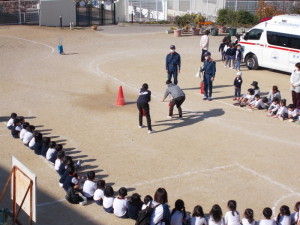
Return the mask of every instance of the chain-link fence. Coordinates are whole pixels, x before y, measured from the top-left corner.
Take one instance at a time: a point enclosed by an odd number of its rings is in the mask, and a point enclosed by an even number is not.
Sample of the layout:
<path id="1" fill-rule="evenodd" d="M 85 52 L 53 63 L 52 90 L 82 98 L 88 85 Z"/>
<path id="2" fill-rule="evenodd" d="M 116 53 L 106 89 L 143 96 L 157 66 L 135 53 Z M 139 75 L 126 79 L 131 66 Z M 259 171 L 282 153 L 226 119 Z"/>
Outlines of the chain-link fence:
<path id="1" fill-rule="evenodd" d="M 162 20 L 166 20 L 170 17 L 190 12 L 200 13 L 208 18 L 208 20 L 215 20 L 218 10 L 221 9 L 226 8 L 234 10 L 246 10 L 254 13 L 259 6 L 259 0 L 126 0 L 126 6 L 125 13 L 128 21 L 138 21 L 142 22 L 145 21 Z M 265 1 L 265 3 L 276 6 L 277 9 L 289 12 L 296 7 L 300 7 L 300 1 L 290 0 L 275 0 L 271 1 Z"/>
<path id="2" fill-rule="evenodd" d="M 39 0 L 20 0 L 18 1 L 0 1 L 0 24 L 39 24 Z"/>

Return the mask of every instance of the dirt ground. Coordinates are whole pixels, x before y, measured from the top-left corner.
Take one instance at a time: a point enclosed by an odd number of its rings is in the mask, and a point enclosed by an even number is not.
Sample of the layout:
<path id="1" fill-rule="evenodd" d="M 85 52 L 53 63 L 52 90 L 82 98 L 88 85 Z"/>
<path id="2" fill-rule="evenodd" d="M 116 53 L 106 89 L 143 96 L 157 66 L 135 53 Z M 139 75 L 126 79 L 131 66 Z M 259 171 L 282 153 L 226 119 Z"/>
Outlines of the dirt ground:
<path id="1" fill-rule="evenodd" d="M 222 62 L 217 61 L 217 71 L 212 102 L 202 101 L 202 97 L 199 93 L 199 80 L 195 74 L 200 65 L 199 36 L 186 36 L 177 38 L 164 32 L 166 28 L 107 26 L 95 32 L 87 29 L 71 31 L 67 29 L 23 26 L 0 27 L 0 120 L 0 139 L 1 145 L 0 158 L 0 189 L 3 187 L 11 167 L 11 155 L 15 156 L 33 171 L 38 176 L 37 209 L 37 224 L 46 225 L 93 224 L 112 225 L 135 224 L 130 220 L 121 220 L 104 212 L 102 208 L 94 204 L 85 206 L 71 205 L 64 201 L 64 192 L 58 185 L 58 176 L 52 167 L 44 160 L 23 146 L 19 140 L 12 139 L 4 123 L 12 112 L 25 116 L 29 122 L 37 126 L 42 133 L 65 145 L 66 152 L 73 157 L 84 161 L 82 172 L 94 170 L 98 178 L 105 179 L 116 191 L 123 186 L 129 188 L 129 195 L 136 192 L 144 196 L 148 194 L 153 195 L 158 187 L 165 187 L 169 195 L 169 203 L 172 208 L 176 199 L 180 198 L 185 201 L 187 210 L 191 212 L 195 205 L 201 204 L 207 214 L 214 203 L 220 204 L 225 214 L 227 200 L 234 199 L 238 202 L 238 210 L 242 213 L 246 207 L 254 208 L 256 220 L 262 218 L 262 209 L 268 206 L 274 209 L 274 217 L 282 204 L 287 204 L 292 209 L 295 202 L 299 200 L 300 191 L 299 158 L 299 125 L 266 117 L 264 112 L 252 111 L 232 106 L 234 71 L 224 67 Z M 166 74 L 164 68 L 164 60 L 171 44 L 175 44 L 182 58 L 182 71 L 179 77 L 179 85 L 186 93 L 186 101 L 183 105 L 184 120 L 166 119 L 168 107 L 166 103 L 161 102 L 165 87 Z M 289 75 L 265 69 L 250 71 L 242 67 L 244 83 L 241 90 L 244 94 L 253 80 L 258 81 L 262 92 L 267 94 L 273 85 L 278 85 L 283 97 L 290 103 Z M 135 103 L 139 89 L 145 81 L 152 92 L 151 113 L 153 128 L 156 132 L 149 135 L 146 128 L 138 129 L 138 114 Z M 214 59 L 219 60 L 218 48 L 222 37 L 210 37 L 210 50 Z M 115 106 L 118 88 L 122 84 L 127 104 L 122 107 Z M 56 50 L 59 38 L 63 39 L 65 55 L 59 55 Z"/>

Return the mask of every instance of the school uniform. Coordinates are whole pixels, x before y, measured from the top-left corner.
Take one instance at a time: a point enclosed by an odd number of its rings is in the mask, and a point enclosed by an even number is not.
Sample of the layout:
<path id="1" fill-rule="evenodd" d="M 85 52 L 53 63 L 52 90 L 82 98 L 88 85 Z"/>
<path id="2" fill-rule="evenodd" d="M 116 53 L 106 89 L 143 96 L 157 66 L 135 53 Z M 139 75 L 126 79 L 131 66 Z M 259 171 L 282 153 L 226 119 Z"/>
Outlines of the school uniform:
<path id="1" fill-rule="evenodd" d="M 260 110 L 262 109 L 266 109 L 267 106 L 266 105 L 262 100 L 263 99 L 258 99 L 260 100 L 255 100 L 251 101 L 254 103 L 252 105 L 256 108 Z"/>
<path id="2" fill-rule="evenodd" d="M 285 119 L 286 118 L 288 117 L 288 111 L 286 106 L 280 106 L 280 107 L 277 112 L 276 115 L 281 117 Z"/>
<path id="3" fill-rule="evenodd" d="M 149 103 L 151 100 L 151 91 L 143 88 L 141 88 L 140 91 L 139 96 L 137 100 L 137 107 L 139 111 L 139 126 L 142 126 L 143 124 L 143 110 L 144 110 L 147 122 L 148 130 L 152 130 L 151 122 L 150 111 Z"/>
<path id="4" fill-rule="evenodd" d="M 10 118 L 7 123 L 7 129 L 11 130 L 13 128 L 14 124 L 14 119 L 12 118 Z"/>
<path id="5" fill-rule="evenodd" d="M 268 113 L 270 114 L 268 115 L 275 115 L 277 112 L 280 106 L 279 105 L 279 104 L 272 103 L 268 109 L 268 111 L 272 111 Z"/>
<path id="6" fill-rule="evenodd" d="M 243 218 L 242 221 L 242 225 L 256 225 L 256 221 L 254 220 L 250 223 L 249 224 L 249 220 L 245 218 Z"/>
<path id="7" fill-rule="evenodd" d="M 152 207 L 156 207 L 153 211 L 153 212 L 150 219 L 150 225 L 166 225 L 166 223 L 162 220 L 166 220 L 165 219 L 170 221 L 170 211 L 168 207 L 168 205 L 164 204 L 160 204 L 154 201 L 152 201 Z M 164 218 L 165 217 L 167 218 Z"/>
<path id="8" fill-rule="evenodd" d="M 176 106 L 179 114 L 179 118 L 182 118 L 182 111 L 181 106 L 182 104 L 185 100 L 185 94 L 180 88 L 178 85 L 171 83 L 166 86 L 168 86 L 165 92 L 164 97 L 165 98 L 167 98 L 168 95 L 171 95 L 173 99 L 171 100 L 169 108 L 169 116 L 173 116 L 173 111 L 175 104 Z"/>
<path id="9" fill-rule="evenodd" d="M 240 49 L 236 49 L 235 58 L 235 68 L 238 70 L 240 70 L 240 65 L 242 58 L 242 50 Z"/>
<path id="10" fill-rule="evenodd" d="M 128 201 L 127 204 L 128 213 L 128 217 L 134 220 L 136 220 L 138 218 L 138 214 L 139 212 L 142 208 L 143 202 L 136 203 L 134 204 L 130 201 Z"/>
<path id="11" fill-rule="evenodd" d="M 171 52 L 173 53 L 169 53 L 166 57 L 166 69 L 168 72 L 168 74 L 167 79 L 170 80 L 172 79 L 172 75 L 174 79 L 174 84 L 177 84 L 178 82 L 178 70 L 182 69 L 181 68 L 181 59 L 180 55 L 176 52 Z"/>
<path id="12" fill-rule="evenodd" d="M 63 183 L 63 184 L 62 188 L 63 187 L 66 192 L 70 186 L 70 183 L 72 183 L 76 185 L 79 183 L 78 179 L 74 176 L 76 175 L 70 175 L 68 174 L 65 179 Z"/>
<path id="13" fill-rule="evenodd" d="M 41 155 L 45 157 L 46 157 L 46 154 L 49 148 L 49 145 L 48 144 L 44 144 L 43 142 L 41 149 Z"/>
<path id="14" fill-rule="evenodd" d="M 95 190 L 93 198 L 96 203 L 96 204 L 101 205 L 103 205 L 104 191 L 101 189 L 96 189 L 96 192 Z"/>
<path id="15" fill-rule="evenodd" d="M 114 199 L 114 197 L 108 197 L 104 196 L 103 201 L 103 208 L 106 212 L 111 213 L 115 212 L 114 211 L 113 205 Z"/>
<path id="16" fill-rule="evenodd" d="M 192 217 L 190 221 L 191 225 L 207 225 L 207 222 L 205 217 Z"/>
<path id="17" fill-rule="evenodd" d="M 127 211 L 127 199 L 123 199 L 123 198 L 118 197 L 114 199 L 113 204 L 114 212 L 115 216 L 119 217 L 120 218 L 128 218 Z"/>
<path id="18" fill-rule="evenodd" d="M 17 139 L 18 137 L 19 139 L 19 132 L 16 128 L 18 127 L 16 126 L 12 126 L 11 131 L 11 133 L 12 137 Z"/>
<path id="19" fill-rule="evenodd" d="M 53 154 L 51 156 L 49 160 L 51 162 L 54 164 L 56 159 L 57 159 L 57 157 L 58 151 L 55 150 Z"/>
<path id="20" fill-rule="evenodd" d="M 26 129 L 22 128 L 20 132 L 20 139 L 23 140 L 24 136 L 27 131 Z"/>
<path id="21" fill-rule="evenodd" d="M 228 47 L 225 52 L 225 67 L 229 67 L 233 66 L 231 63 L 231 57 L 233 53 L 233 48 Z"/>
<path id="22" fill-rule="evenodd" d="M 234 68 L 235 66 L 236 51 L 236 48 L 231 48 L 230 56 L 231 64 L 231 68 Z"/>
<path id="23" fill-rule="evenodd" d="M 97 187 L 96 183 L 90 180 L 86 180 L 84 183 L 83 188 L 83 195 L 89 199 L 90 200 L 92 200 L 94 195 L 95 190 L 96 192 Z"/>
<path id="24" fill-rule="evenodd" d="M 300 218 L 299 217 L 299 212 L 295 212 L 293 213 L 292 213 L 290 217 L 291 217 L 291 224 L 297 224 L 297 222 L 298 222 Z"/>
<path id="25" fill-rule="evenodd" d="M 208 223 L 208 225 L 225 225 L 223 217 L 220 221 L 216 221 L 211 217 L 213 216 L 209 216 Z"/>
<path id="26" fill-rule="evenodd" d="M 298 114 L 298 110 L 294 109 L 293 111 L 288 110 L 288 117 L 289 119 L 293 119 L 293 121 L 295 121 L 299 118 L 298 117 L 300 118 Z"/>
<path id="27" fill-rule="evenodd" d="M 225 220 L 225 224 L 228 225 L 240 225 L 240 214 L 236 211 L 229 211 L 227 212 L 226 213 L 224 219 Z"/>
<path id="28" fill-rule="evenodd" d="M 227 47 L 226 43 L 221 43 L 219 47 L 219 51 L 221 54 L 221 60 L 224 61 L 225 59 L 225 55 L 224 50 L 226 45 Z"/>
<path id="29" fill-rule="evenodd" d="M 24 135 L 23 140 L 24 145 L 28 146 L 29 143 L 33 137 L 33 136 L 32 132 L 28 131 L 26 131 Z"/>
<path id="30" fill-rule="evenodd" d="M 79 203 L 84 201 L 84 199 L 78 194 L 76 194 L 76 190 L 72 187 L 70 186 L 67 191 L 66 196 L 67 197 L 65 197 L 68 202 L 72 204 L 79 204 Z"/>
<path id="31" fill-rule="evenodd" d="M 291 225 L 291 217 L 289 216 L 280 216 L 279 221 L 277 221 L 277 217 L 274 218 L 275 221 L 277 225 Z"/>
<path id="32" fill-rule="evenodd" d="M 204 97 L 210 99 L 212 96 L 213 81 L 211 79 L 215 77 L 216 71 L 216 63 L 214 60 L 210 59 L 204 62 L 204 66 L 202 70 L 203 72 L 204 70 L 204 80 L 203 78 L 204 86 Z"/>
<path id="33" fill-rule="evenodd" d="M 262 219 L 264 220 L 260 220 L 258 224 L 259 225 L 276 225 L 276 222 L 274 220 L 268 219 Z"/>
<path id="34" fill-rule="evenodd" d="M 61 163 L 58 170 L 56 170 L 60 177 L 62 177 L 66 170 L 66 168 L 65 164 Z"/>
<path id="35" fill-rule="evenodd" d="M 234 96 L 240 98 L 241 96 L 241 86 L 243 81 L 241 77 L 238 78 L 237 76 L 234 81 L 235 91 Z"/>
<path id="36" fill-rule="evenodd" d="M 188 220 L 189 220 L 188 215 L 187 213 L 186 216 L 185 220 L 183 218 L 183 215 L 184 217 L 183 213 L 177 210 L 176 210 L 171 217 L 170 225 L 183 225 L 187 224 L 184 222 Z"/>
<path id="37" fill-rule="evenodd" d="M 56 149 L 54 148 L 49 148 L 47 151 L 46 155 L 46 159 L 50 161 L 50 160 L 55 152 L 56 152 Z"/>

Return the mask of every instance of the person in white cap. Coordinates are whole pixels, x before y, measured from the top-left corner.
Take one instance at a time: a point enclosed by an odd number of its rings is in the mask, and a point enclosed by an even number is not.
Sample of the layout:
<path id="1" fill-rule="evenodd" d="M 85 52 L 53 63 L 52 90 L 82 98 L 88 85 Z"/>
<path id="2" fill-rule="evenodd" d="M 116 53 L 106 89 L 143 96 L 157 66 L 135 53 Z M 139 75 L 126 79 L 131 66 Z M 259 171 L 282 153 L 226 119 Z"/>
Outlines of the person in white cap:
<path id="1" fill-rule="evenodd" d="M 235 96 L 233 100 L 235 101 L 235 100 L 239 101 L 241 96 L 241 86 L 243 81 L 241 75 L 242 77 L 242 71 L 241 73 L 240 71 L 236 73 L 236 78 L 234 80 L 234 96 Z"/>

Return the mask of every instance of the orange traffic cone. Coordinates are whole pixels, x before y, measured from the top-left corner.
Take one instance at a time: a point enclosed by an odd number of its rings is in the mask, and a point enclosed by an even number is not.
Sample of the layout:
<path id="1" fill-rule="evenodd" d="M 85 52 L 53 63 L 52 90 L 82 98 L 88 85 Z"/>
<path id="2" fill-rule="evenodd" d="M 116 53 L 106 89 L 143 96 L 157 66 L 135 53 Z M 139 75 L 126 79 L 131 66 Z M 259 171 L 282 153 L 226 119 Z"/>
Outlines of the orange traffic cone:
<path id="1" fill-rule="evenodd" d="M 118 96 L 116 104 L 118 106 L 122 106 L 126 104 L 125 101 L 122 87 L 121 85 L 119 88 Z"/>
<path id="2" fill-rule="evenodd" d="M 200 84 L 200 94 L 204 94 L 204 83 L 203 80 Z"/>

